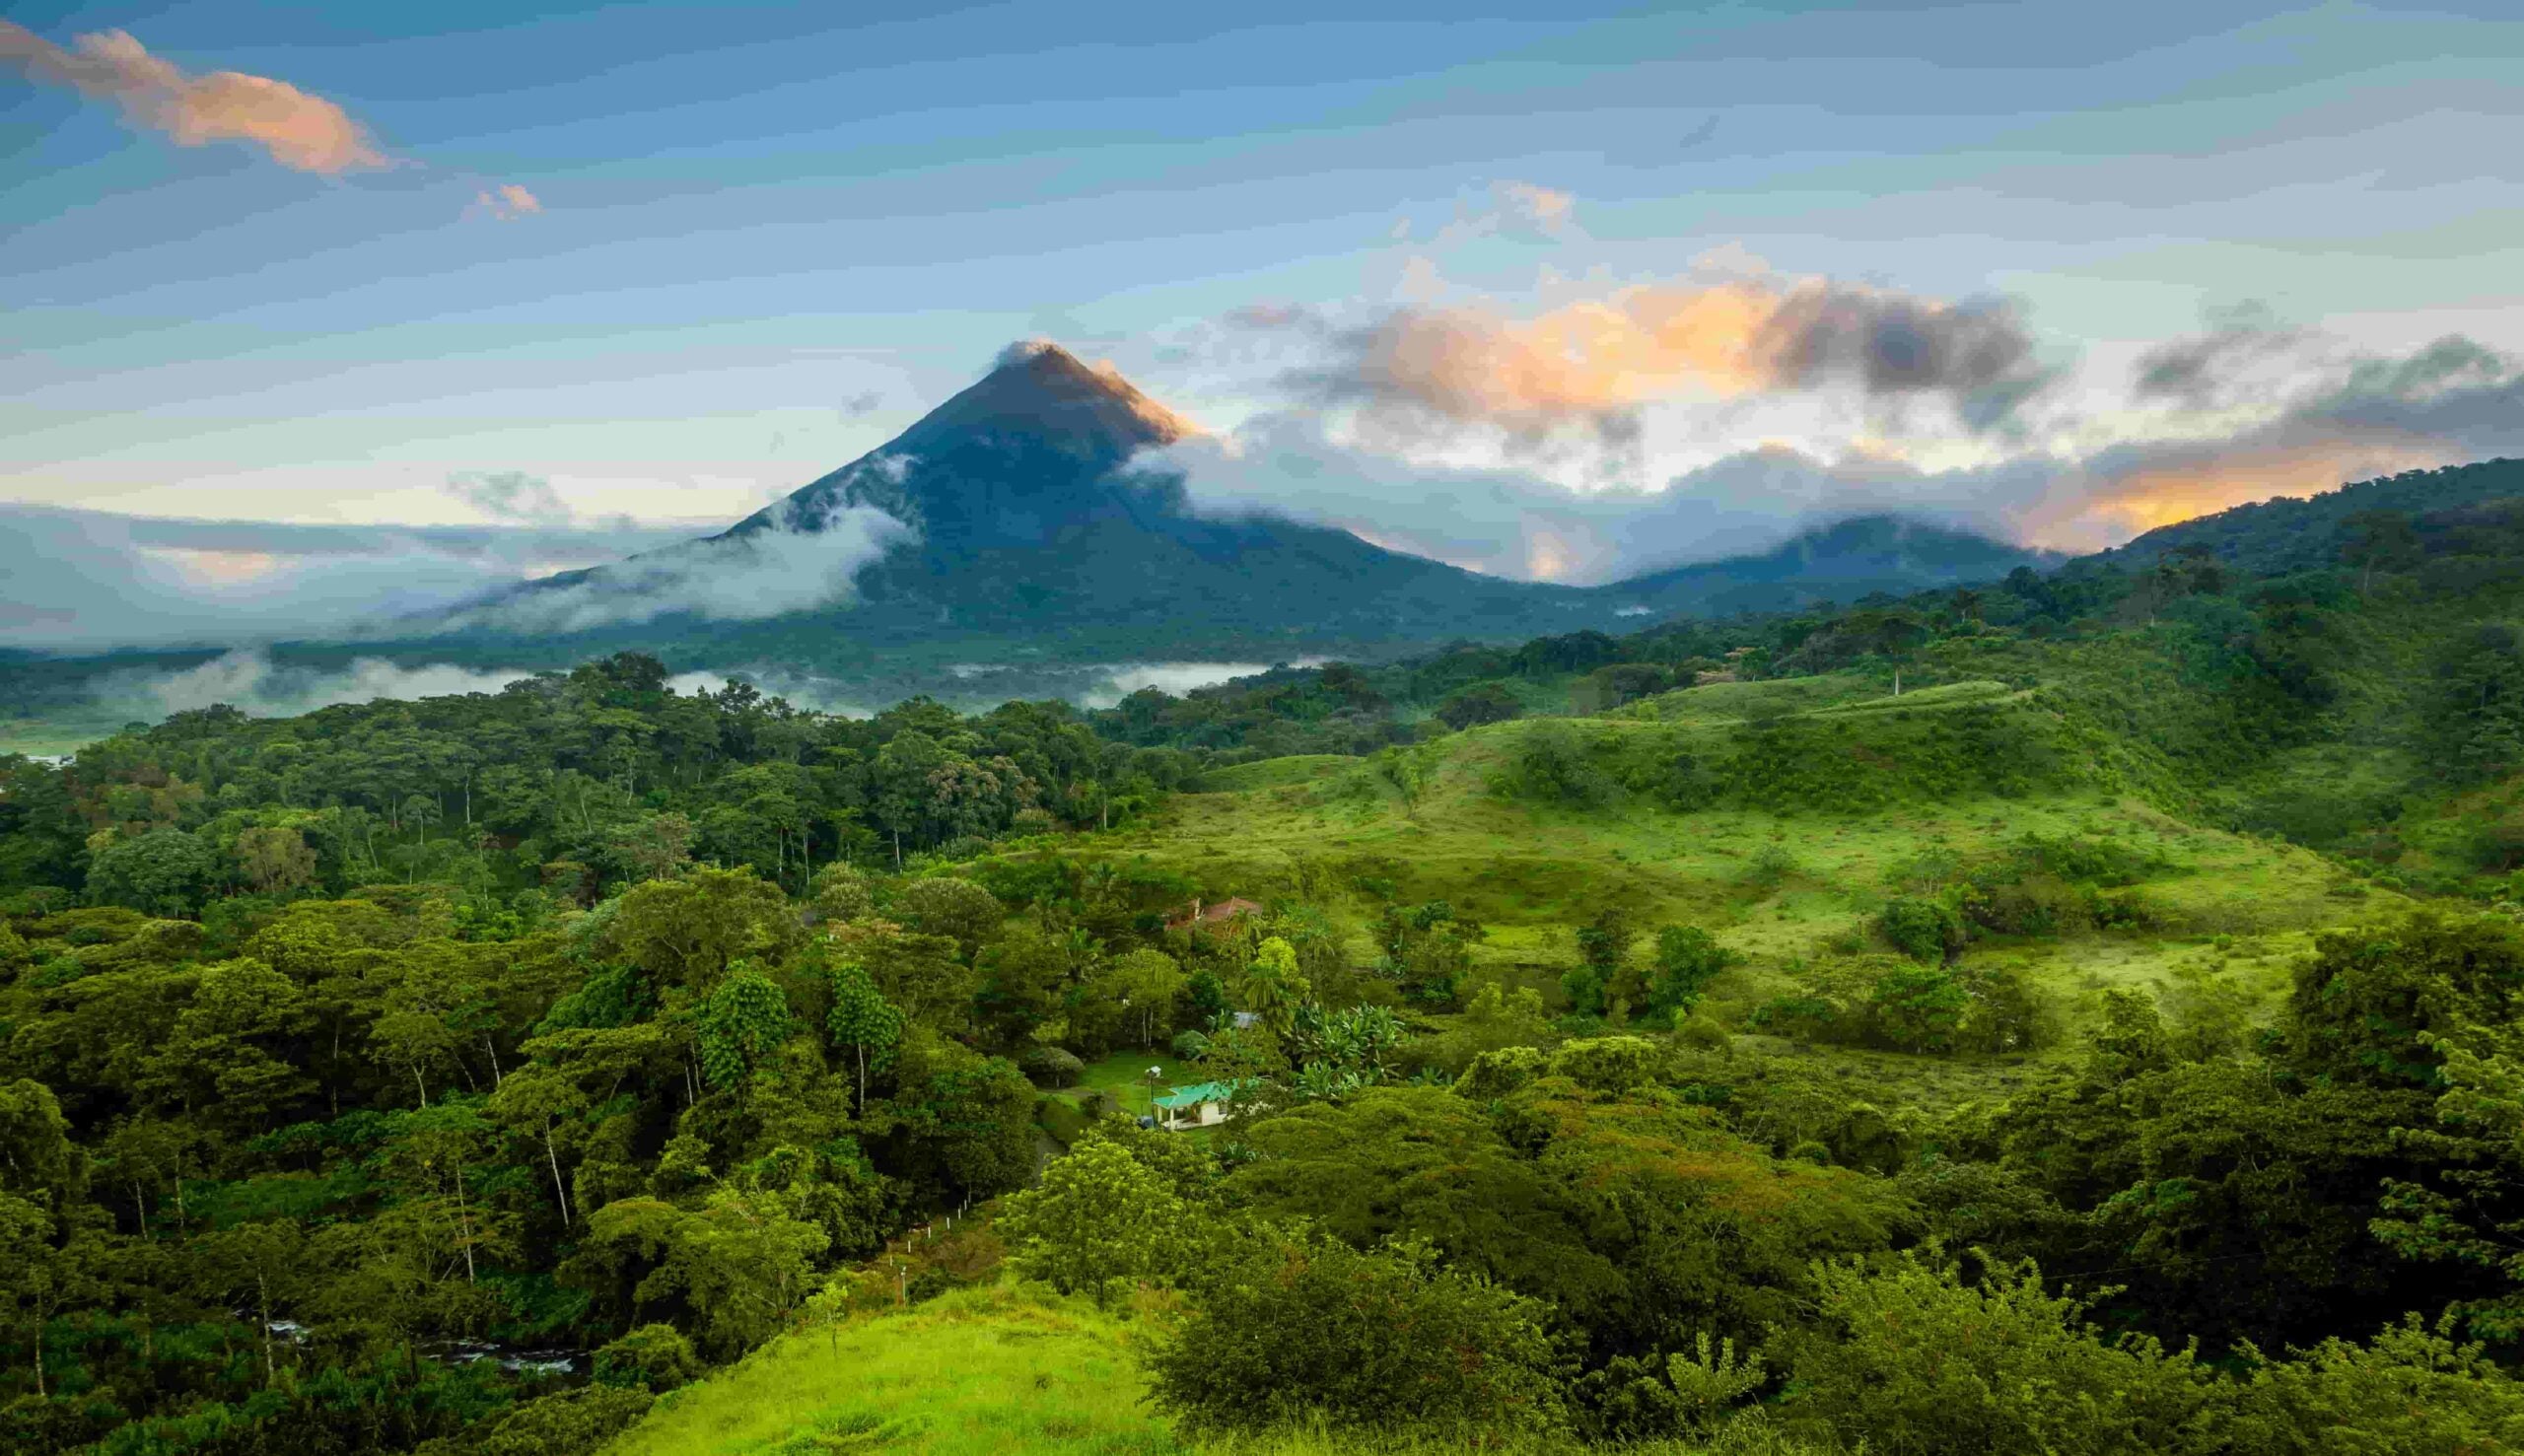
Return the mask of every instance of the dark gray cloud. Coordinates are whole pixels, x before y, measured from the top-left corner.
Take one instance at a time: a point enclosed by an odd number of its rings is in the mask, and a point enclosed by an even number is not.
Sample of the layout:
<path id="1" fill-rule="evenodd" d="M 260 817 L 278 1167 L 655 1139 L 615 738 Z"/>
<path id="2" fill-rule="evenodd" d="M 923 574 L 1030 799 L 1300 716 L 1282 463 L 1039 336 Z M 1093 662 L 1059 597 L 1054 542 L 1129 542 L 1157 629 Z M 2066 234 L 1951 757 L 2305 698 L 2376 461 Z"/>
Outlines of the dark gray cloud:
<path id="1" fill-rule="evenodd" d="M 2158 344 L 2140 356 L 2134 370 L 2133 394 L 2139 401 L 2164 401 L 2195 409 L 2211 409 L 2266 396 L 2274 382 L 2256 378 L 2269 365 L 2288 359 L 2314 340 L 2309 331 L 2284 324 L 2265 304 L 2251 301 L 2209 312 L 2203 333 Z"/>
<path id="2" fill-rule="evenodd" d="M 1752 351 L 1767 368 L 1775 387 L 1816 388 L 1849 383 L 1870 397 L 1939 395 L 1952 399 L 1963 422 L 1975 431 L 1994 428 L 2052 381 L 2055 373 L 2040 362 L 2019 307 L 2003 299 L 1945 303 L 1910 295 L 1817 281 L 1793 288 L 1761 324 Z"/>

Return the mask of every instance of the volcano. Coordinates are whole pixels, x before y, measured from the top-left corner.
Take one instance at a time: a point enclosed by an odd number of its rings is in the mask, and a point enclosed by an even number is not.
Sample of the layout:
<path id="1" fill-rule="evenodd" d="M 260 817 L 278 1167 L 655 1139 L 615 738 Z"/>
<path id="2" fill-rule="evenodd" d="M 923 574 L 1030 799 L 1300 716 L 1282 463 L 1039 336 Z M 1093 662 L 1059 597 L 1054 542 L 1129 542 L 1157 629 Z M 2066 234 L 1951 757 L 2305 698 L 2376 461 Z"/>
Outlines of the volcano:
<path id="1" fill-rule="evenodd" d="M 1377 546 L 1347 531 L 1263 514 L 1224 516 L 1190 509 L 1180 476 L 1145 463 L 1145 452 L 1199 432 L 1107 367 L 1090 366 L 1053 343 L 1012 345 L 990 373 L 884 445 L 708 538 L 521 588 L 509 605 L 571 602 L 525 637 L 513 628 L 496 636 L 577 654 L 635 646 L 682 662 L 774 661 L 846 670 L 920 659 L 969 663 L 1012 652 L 1050 661 L 1145 659 L 1276 661 L 1300 654 L 1384 656 L 1454 639 L 1508 641 L 1581 629 L 1632 630 L 1653 615 L 1788 607 L 1816 599 L 1993 578 L 2040 556 L 1979 537 L 1884 519 L 1827 526 L 1769 553 L 1592 588 L 1503 580 Z M 797 585 L 765 563 L 823 573 L 795 611 L 773 593 Z"/>

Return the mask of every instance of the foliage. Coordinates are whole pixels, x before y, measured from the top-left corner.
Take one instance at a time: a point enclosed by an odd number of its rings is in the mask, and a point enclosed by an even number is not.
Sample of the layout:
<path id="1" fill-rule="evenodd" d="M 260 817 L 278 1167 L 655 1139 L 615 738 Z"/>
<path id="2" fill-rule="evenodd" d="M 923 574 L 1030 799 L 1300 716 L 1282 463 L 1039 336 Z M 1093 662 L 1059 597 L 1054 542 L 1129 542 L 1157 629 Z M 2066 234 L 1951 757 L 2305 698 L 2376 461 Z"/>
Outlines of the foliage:
<path id="1" fill-rule="evenodd" d="M 2067 1294 L 2047 1294 L 2031 1265 L 1987 1264 L 1976 1283 L 1931 1253 L 1905 1252 L 1877 1271 L 1857 1263 L 1821 1266 L 1814 1273 L 1821 1318 L 1813 1331 L 1777 1331 L 1790 1378 L 1788 1412 L 1896 1456 L 1959 1451 L 2161 1452 L 2210 1449 L 2204 1430 L 2215 1415 L 2209 1376 L 2186 1352 L 2169 1353 L 2144 1336 L 2106 1340 L 2084 1317 L 2090 1305 Z"/>
<path id="2" fill-rule="evenodd" d="M 1165 1178 L 1144 1166 L 1112 1139 L 1091 1130 L 1046 1169 L 1038 1185 L 1007 1197 L 996 1226 L 1011 1248 L 1010 1263 L 1025 1277 L 1043 1280 L 1064 1293 L 1085 1292 L 1106 1303 L 1133 1282 L 1180 1279 L 1196 1242 L 1192 1211 Z"/>
<path id="3" fill-rule="evenodd" d="M 1194 1428 L 1255 1428 L 1309 1418 L 1349 1426 L 1500 1431 L 1550 1429 L 1566 1421 L 1557 1375 L 1559 1361 L 1542 1305 L 1444 1267 L 1423 1246 L 1400 1244 L 1364 1252 L 1335 1240 L 1293 1233 L 1264 1234 L 1227 1266 L 1210 1273 L 1191 1316 L 1150 1361 L 1154 1400 Z"/>

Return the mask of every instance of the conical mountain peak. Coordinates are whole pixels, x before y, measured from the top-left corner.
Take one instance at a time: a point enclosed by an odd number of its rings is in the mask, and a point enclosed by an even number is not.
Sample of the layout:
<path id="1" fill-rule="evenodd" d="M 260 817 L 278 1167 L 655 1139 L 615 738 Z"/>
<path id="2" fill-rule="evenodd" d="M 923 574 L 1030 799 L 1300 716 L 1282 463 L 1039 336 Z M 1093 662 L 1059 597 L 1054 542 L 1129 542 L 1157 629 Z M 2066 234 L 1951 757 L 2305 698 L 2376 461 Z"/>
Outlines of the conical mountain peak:
<path id="1" fill-rule="evenodd" d="M 1036 339 L 1012 344 L 1002 351 L 992 372 L 918 422 L 888 449 L 915 451 L 940 439 L 975 433 L 1024 435 L 1077 452 L 1119 458 L 1147 446 L 1166 444 L 1197 432 L 1194 427 L 1135 387 L 1110 365 L 1088 365 L 1053 341 Z"/>

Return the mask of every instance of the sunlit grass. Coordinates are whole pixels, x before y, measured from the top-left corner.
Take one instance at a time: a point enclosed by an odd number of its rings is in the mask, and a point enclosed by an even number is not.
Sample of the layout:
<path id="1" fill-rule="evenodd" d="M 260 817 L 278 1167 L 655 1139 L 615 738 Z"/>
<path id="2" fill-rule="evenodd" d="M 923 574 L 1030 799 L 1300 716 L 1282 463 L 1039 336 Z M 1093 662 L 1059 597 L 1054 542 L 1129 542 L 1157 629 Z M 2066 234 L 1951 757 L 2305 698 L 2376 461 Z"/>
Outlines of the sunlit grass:
<path id="1" fill-rule="evenodd" d="M 878 1451 L 920 1456 L 988 1456 L 1011 1452 L 1083 1453 L 1087 1456 L 1431 1456 L 1459 1451 L 1533 1453 L 1576 1451 L 1569 1444 L 1445 1440 L 1322 1429 L 1193 1439 L 1181 1435 L 1147 1404 L 1139 1356 L 1158 1332 L 1152 1320 L 1121 1318 L 1033 1287 L 1003 1285 L 954 1291 L 911 1309 L 785 1335 L 732 1368 L 667 1397 L 648 1418 L 605 1448 L 605 1456 L 807 1456 L 824 1452 Z M 1657 1445 L 1634 1448 L 1645 1455 L 1786 1456 L 1802 1449 L 1750 1425 L 1718 1446 Z"/>

